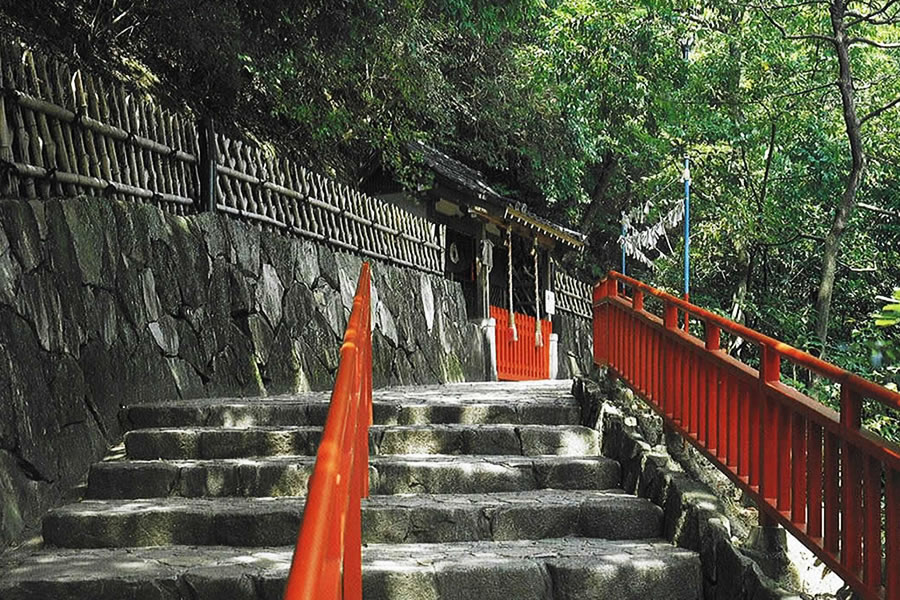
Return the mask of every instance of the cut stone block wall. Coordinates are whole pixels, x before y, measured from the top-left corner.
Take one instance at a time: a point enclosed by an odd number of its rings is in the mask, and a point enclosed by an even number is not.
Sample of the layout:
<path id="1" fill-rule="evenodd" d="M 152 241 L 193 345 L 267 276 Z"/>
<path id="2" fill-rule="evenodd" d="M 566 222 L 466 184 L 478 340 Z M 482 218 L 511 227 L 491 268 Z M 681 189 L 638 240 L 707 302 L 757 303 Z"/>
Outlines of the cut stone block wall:
<path id="1" fill-rule="evenodd" d="M 0 549 L 7 545 L 83 478 L 88 466 L 122 435 L 117 413 L 122 405 L 184 397 L 276 394 L 331 387 L 338 362 L 340 345 L 362 260 L 322 245 L 257 230 L 235 219 L 213 215 L 174 217 L 152 206 L 89 198 L 42 202 L 0 201 Z M 375 386 L 483 379 L 483 346 L 479 328 L 467 322 L 461 286 L 435 276 L 375 262 L 373 266 L 374 376 Z"/>
<path id="2" fill-rule="evenodd" d="M 559 311 L 553 318 L 553 331 L 559 335 L 558 349 L 558 379 L 565 379 L 588 375 L 593 369 L 592 321 L 568 312 Z"/>

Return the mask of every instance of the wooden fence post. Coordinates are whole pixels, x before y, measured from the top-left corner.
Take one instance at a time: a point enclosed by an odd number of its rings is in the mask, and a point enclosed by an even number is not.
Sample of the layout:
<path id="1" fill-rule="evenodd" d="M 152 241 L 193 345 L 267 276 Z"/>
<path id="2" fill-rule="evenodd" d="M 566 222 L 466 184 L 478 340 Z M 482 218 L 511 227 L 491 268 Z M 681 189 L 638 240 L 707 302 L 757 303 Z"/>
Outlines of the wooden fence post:
<path id="1" fill-rule="evenodd" d="M 215 212 L 217 206 L 216 187 L 217 169 L 217 150 L 214 123 L 213 119 L 207 115 L 201 118 L 198 127 L 200 153 L 198 167 L 198 172 L 200 184 L 200 194 L 198 210 L 202 212 Z"/>

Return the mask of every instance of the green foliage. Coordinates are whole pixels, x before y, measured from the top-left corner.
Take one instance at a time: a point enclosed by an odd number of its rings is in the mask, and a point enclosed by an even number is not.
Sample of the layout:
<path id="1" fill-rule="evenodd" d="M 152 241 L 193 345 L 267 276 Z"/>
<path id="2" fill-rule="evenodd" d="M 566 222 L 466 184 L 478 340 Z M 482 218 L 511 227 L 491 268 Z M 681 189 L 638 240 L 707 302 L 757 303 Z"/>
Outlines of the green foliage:
<path id="1" fill-rule="evenodd" d="M 880 327 L 891 327 L 900 324 L 900 288 L 894 288 L 893 297 L 897 302 L 887 304 L 881 308 L 881 312 L 874 315 L 875 319 L 875 324 Z"/>

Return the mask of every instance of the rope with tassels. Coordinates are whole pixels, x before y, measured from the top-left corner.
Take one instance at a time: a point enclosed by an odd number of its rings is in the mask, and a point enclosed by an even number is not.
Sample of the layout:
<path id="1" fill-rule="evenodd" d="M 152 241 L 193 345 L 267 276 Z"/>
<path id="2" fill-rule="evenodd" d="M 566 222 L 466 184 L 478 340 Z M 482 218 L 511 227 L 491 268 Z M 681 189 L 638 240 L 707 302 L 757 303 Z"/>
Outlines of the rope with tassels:
<path id="1" fill-rule="evenodd" d="M 515 320 L 513 301 L 513 263 L 512 232 L 510 228 L 507 230 L 508 268 L 508 326 L 510 330 L 512 341 L 518 342 L 518 335 Z"/>
<path id="2" fill-rule="evenodd" d="M 544 344 L 542 335 L 540 313 L 539 275 L 538 267 L 539 265 L 538 246 L 535 239 L 535 241 L 532 247 L 532 252 L 534 259 L 534 271 L 535 305 L 535 346 L 539 348 L 543 347 Z"/>

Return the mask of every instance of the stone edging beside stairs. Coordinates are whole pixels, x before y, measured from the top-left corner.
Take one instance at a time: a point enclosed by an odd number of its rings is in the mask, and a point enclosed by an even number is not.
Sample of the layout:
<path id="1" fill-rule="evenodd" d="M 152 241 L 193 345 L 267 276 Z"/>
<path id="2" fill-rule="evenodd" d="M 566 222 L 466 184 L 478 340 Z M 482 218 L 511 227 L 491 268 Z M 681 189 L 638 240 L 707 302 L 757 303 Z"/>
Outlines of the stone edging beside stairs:
<path id="1" fill-rule="evenodd" d="M 665 444 L 651 445 L 643 436 L 646 414 L 632 410 L 621 386 L 610 387 L 604 378 L 601 383 L 584 378 L 574 380 L 572 393 L 580 404 L 582 424 L 600 431 L 603 455 L 620 462 L 622 471 L 622 488 L 627 492 L 649 499 L 664 510 L 665 536 L 676 545 L 699 553 L 702 566 L 704 600 L 799 600 L 800 596 L 786 591 L 765 575 L 755 562 L 743 554 L 732 539 L 732 527 L 719 498 L 710 487 L 695 480 L 676 463 L 665 448 Z"/>

